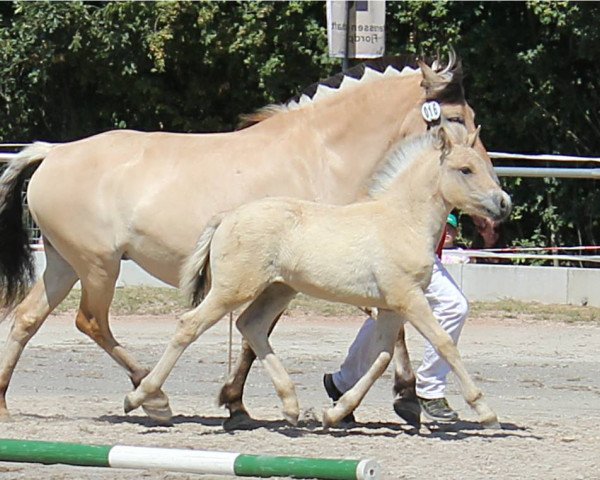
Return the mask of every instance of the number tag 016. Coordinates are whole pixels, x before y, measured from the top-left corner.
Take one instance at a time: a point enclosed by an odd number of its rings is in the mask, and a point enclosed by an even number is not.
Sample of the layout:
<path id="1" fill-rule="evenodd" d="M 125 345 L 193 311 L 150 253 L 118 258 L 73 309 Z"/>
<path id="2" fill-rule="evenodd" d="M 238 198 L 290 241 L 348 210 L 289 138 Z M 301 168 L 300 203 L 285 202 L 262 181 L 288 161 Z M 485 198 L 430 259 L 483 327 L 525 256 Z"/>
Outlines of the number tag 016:
<path id="1" fill-rule="evenodd" d="M 425 102 L 422 106 L 421 111 L 422 115 L 426 122 L 430 123 L 437 120 L 441 117 L 441 108 L 439 103 L 435 101 L 431 101 L 429 102 Z"/>

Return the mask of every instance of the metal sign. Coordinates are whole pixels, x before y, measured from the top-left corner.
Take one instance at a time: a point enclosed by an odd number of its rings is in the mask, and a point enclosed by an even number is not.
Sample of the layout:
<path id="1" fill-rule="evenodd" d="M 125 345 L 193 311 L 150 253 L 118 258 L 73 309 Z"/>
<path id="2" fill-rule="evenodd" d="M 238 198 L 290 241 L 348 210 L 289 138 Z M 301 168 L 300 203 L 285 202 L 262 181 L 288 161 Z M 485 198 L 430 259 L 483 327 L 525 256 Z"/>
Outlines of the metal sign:
<path id="1" fill-rule="evenodd" d="M 334 0 L 327 0 L 327 16 L 329 56 L 339 58 L 377 58 L 383 56 L 385 51 L 385 0 L 354 1 Z"/>

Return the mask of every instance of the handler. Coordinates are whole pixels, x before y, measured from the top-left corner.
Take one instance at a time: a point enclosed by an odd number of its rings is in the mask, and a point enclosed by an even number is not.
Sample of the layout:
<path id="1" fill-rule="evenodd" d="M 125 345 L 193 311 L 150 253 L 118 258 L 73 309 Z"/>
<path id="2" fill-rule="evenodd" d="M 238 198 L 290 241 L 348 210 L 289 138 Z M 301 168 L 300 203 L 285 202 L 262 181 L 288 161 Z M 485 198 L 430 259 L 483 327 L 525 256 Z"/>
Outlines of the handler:
<path id="1" fill-rule="evenodd" d="M 397 391 L 393 404 L 395 412 L 410 424 L 418 426 L 421 411 L 428 420 L 440 422 L 455 422 L 459 416 L 449 405 L 445 397 L 445 392 L 450 366 L 438 354 L 428 341 L 426 342 L 423 360 L 416 373 L 416 399 L 400 395 Z M 431 280 L 425 294 L 434 315 L 442 327 L 451 337 L 456 345 L 468 314 L 468 301 L 440 260 L 441 250 L 445 236 L 445 231 L 442 235 L 442 240 L 438 246 Z M 372 343 L 371 338 L 375 331 L 375 320 L 370 316 L 363 324 L 349 350 L 346 358 L 337 372 L 324 374 L 323 380 L 328 396 L 335 402 L 365 374 L 372 362 L 369 352 L 369 347 Z M 355 422 L 353 413 L 344 418 L 344 422 Z"/>

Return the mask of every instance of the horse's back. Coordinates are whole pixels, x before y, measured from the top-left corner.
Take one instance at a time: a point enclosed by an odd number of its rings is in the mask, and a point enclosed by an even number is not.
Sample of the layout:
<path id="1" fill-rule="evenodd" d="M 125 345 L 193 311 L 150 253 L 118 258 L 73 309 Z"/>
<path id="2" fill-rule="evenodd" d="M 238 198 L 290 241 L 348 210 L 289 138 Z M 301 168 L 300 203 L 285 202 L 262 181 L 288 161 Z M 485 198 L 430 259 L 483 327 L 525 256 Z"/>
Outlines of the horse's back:
<path id="1" fill-rule="evenodd" d="M 288 150 L 278 136 L 272 137 L 263 132 L 264 128 L 253 128 L 245 131 L 209 134 L 180 134 L 157 132 L 150 133 L 120 130 L 107 132 L 77 141 L 54 146 L 33 176 L 28 189 L 28 199 L 32 214 L 45 236 L 71 264 L 89 254 L 110 258 L 129 257 L 158 278 L 173 284 L 178 282 L 178 267 L 184 257 L 188 255 L 205 225 L 214 214 L 231 209 L 257 198 L 291 192 L 298 196 L 311 196 L 308 187 L 294 180 L 296 176 L 291 165 L 281 161 Z"/>

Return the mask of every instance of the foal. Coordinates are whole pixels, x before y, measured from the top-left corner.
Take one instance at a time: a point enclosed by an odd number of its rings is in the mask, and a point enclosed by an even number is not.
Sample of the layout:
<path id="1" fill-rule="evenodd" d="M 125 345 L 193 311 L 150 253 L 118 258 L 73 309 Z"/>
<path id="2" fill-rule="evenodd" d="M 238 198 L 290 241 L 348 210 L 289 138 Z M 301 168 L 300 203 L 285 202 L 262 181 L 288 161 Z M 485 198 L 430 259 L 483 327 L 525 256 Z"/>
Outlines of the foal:
<path id="1" fill-rule="evenodd" d="M 366 375 L 332 407 L 324 410 L 323 425 L 334 425 L 356 408 L 368 390 L 389 364 L 398 333 L 404 321 L 411 323 L 438 351 L 458 377 L 464 398 L 485 425 L 497 425 L 497 418 L 466 371 L 453 341 L 434 319 L 423 291 L 430 282 L 435 248 L 450 209 L 457 207 L 467 213 L 502 219 L 510 213 L 511 199 L 501 188 L 490 164 L 472 148 L 478 137 L 478 130 L 469 136 L 465 127 L 444 124 L 396 146 L 372 182 L 369 200 L 344 206 L 333 206 L 287 198 L 273 198 L 256 201 L 213 219 L 202 235 L 182 274 L 182 287 L 187 293 L 199 296 L 207 289 L 206 297 L 198 306 L 181 317 L 175 333 L 158 364 L 125 399 L 125 411 L 129 412 L 157 394 L 182 352 L 204 332 L 232 310 L 250 302 L 236 325 L 264 365 L 283 404 L 283 416 L 294 425 L 300 413 L 293 383 L 269 344 L 268 329 L 298 291 L 328 300 L 379 309 L 373 363 Z"/>

